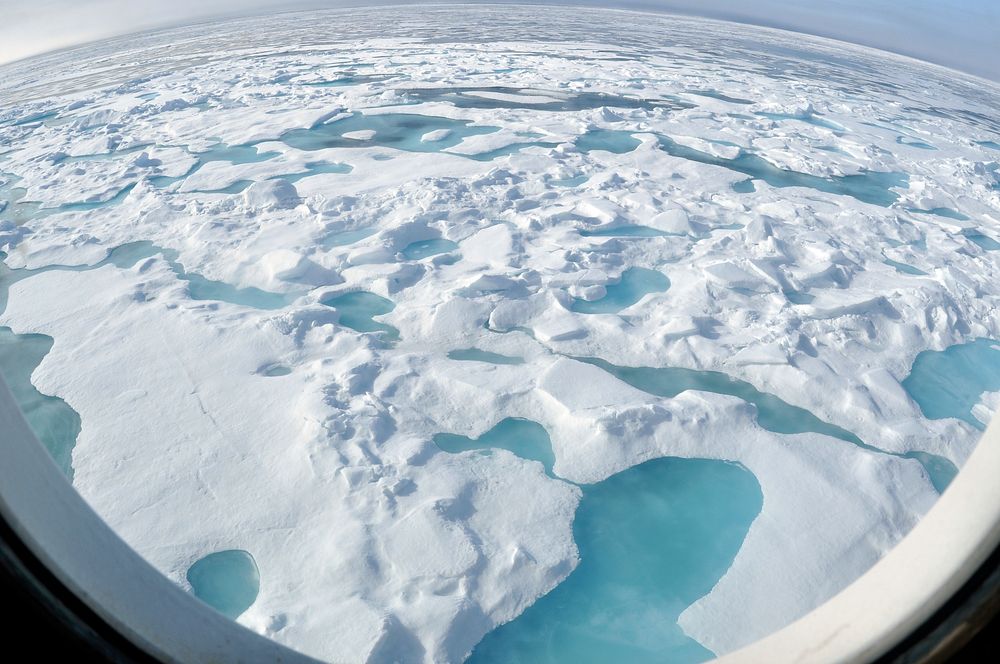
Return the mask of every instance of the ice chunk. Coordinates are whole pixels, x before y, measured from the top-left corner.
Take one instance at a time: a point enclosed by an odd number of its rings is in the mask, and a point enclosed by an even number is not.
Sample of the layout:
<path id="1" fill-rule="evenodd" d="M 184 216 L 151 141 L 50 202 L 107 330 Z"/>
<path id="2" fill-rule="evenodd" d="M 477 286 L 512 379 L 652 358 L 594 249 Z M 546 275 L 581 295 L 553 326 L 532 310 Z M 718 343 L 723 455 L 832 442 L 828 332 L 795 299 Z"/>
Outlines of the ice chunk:
<path id="1" fill-rule="evenodd" d="M 275 179 L 252 183 L 242 194 L 245 206 L 250 209 L 290 209 L 296 207 L 301 201 L 295 186 L 286 180 Z"/>

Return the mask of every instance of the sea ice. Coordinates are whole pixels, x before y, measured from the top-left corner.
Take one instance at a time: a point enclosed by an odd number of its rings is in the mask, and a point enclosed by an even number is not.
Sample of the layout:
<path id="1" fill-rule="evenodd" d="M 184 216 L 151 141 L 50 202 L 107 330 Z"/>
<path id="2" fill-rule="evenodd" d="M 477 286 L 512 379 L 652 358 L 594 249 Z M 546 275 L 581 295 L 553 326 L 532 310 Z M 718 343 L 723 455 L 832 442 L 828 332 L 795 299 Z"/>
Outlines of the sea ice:
<path id="1" fill-rule="evenodd" d="M 347 662 L 574 661 L 581 658 L 695 660 L 730 651 L 799 617 L 861 575 L 916 524 L 965 461 L 997 405 L 1000 249 L 995 85 L 890 55 L 768 30 L 635 13 L 513 7 L 424 8 L 418 20 L 405 8 L 288 14 L 201 25 L 104 43 L 0 67 L 0 365 L 33 427 L 81 494 L 128 543 L 164 574 L 252 629 L 316 657 Z"/>

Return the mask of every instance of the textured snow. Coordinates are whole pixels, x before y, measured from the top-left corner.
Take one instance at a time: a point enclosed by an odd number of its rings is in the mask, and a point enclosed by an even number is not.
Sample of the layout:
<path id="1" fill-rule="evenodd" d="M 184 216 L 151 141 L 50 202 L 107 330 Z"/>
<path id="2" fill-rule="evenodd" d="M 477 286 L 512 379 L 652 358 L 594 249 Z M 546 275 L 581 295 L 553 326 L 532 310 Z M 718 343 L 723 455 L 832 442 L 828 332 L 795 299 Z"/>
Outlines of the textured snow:
<path id="1" fill-rule="evenodd" d="M 983 394 L 980 402 L 973 407 L 972 414 L 975 418 L 985 426 L 990 422 L 1000 407 L 1000 392 L 988 392 Z"/>
<path id="2" fill-rule="evenodd" d="M 162 254 L 130 267 L 40 273 L 13 284 L 0 324 L 55 339 L 32 379 L 40 391 L 63 398 L 82 418 L 73 458 L 75 488 L 131 546 L 180 585 L 194 560 L 223 548 L 248 550 L 260 567 L 261 594 L 239 622 L 309 654 L 342 662 L 460 662 L 488 630 L 515 617 L 571 573 L 578 559 L 571 529 L 580 489 L 505 451 L 484 455 L 442 453 L 430 439 L 442 431 L 477 437 L 508 416 L 537 420 L 550 434 L 558 477 L 590 484 L 656 456 L 682 456 L 739 462 L 757 476 L 765 502 L 732 566 L 712 590 L 681 614 L 681 628 L 715 653 L 724 653 L 788 623 L 842 588 L 892 548 L 938 497 L 919 462 L 882 453 L 930 452 L 962 465 L 980 433 L 964 420 L 925 418 L 901 385 L 918 352 L 1000 335 L 1000 254 L 974 238 L 1000 239 L 1000 164 L 987 143 L 1000 132 L 1000 92 L 989 84 L 908 60 L 809 38 L 703 21 L 577 9 L 484 8 L 381 9 L 375 28 L 367 11 L 272 16 L 119 40 L 0 68 L 0 247 L 10 268 L 95 264 L 124 242 L 146 241 L 172 251 L 190 275 L 287 296 L 278 310 L 194 297 Z M 572 358 L 598 358 L 614 364 L 724 372 L 854 434 L 876 451 L 818 433 L 778 434 L 759 427 L 754 407 L 737 397 L 691 390 L 664 399 L 633 388 L 598 367 Z M 347 131 L 338 144 L 304 151 L 281 140 L 288 130 L 321 130 L 357 112 L 447 118 L 449 128 L 415 131 L 399 149 L 382 144 L 384 130 Z M 852 195 L 756 178 L 754 192 L 738 192 L 744 154 L 827 183 L 872 172 L 903 174 L 885 207 Z M 632 266 L 661 272 L 671 285 L 613 313 L 576 313 L 573 298 L 597 302 Z M 351 330 L 325 301 L 358 290 L 389 299 L 394 308 L 374 320 L 399 330 L 399 339 Z M 436 238 L 458 243 L 454 251 L 406 261 L 405 247 Z M 451 360 L 460 348 L 525 359 L 511 365 Z M 603 129 L 610 149 L 578 150 L 580 137 Z M 992 392 L 972 412 L 982 422 L 999 406 Z M 41 205 L 23 224 L 12 214 L 27 202 Z M 661 137 L 698 157 L 670 155 Z M 456 142 L 467 128 L 497 128 Z M 926 274 L 899 272 L 888 259 Z M 51 110 L 55 119 L 21 122 Z"/>

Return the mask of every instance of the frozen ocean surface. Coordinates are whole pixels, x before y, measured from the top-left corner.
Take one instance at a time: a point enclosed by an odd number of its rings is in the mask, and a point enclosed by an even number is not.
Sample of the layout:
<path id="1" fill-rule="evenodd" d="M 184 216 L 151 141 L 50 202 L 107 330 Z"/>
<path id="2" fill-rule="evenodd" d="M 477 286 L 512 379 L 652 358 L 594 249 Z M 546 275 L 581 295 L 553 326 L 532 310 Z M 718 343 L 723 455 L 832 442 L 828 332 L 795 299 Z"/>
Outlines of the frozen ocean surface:
<path id="1" fill-rule="evenodd" d="M 437 8 L 313 12 L 213 23 L 108 41 L 0 67 L 0 286 L 0 371 L 56 464 L 125 541 L 180 586 L 249 628 L 323 660 L 366 663 L 635 661 L 694 662 L 733 650 L 796 619 L 861 575 L 909 531 L 951 482 L 1000 404 L 1000 169 L 1000 92 L 993 84 L 886 54 L 770 30 L 673 17 L 579 9 L 480 6 Z"/>

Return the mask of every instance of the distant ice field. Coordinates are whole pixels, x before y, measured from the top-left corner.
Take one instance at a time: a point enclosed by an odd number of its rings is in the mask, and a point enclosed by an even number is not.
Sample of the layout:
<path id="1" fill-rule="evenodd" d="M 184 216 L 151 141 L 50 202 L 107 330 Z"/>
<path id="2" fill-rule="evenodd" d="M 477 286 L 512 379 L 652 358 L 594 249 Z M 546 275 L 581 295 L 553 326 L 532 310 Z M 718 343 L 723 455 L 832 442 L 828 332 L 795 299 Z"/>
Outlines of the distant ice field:
<path id="1" fill-rule="evenodd" d="M 897 56 L 784 32 L 695 19 L 572 8 L 458 6 L 294 13 L 200 25 L 111 40 L 0 67 L 0 369 L 36 433 L 83 498 L 144 558 L 191 593 L 247 627 L 315 657 L 336 662 L 694 662 L 732 651 L 791 622 L 844 588 L 895 545 L 947 489 L 1000 401 L 1000 89 L 988 82 Z"/>

